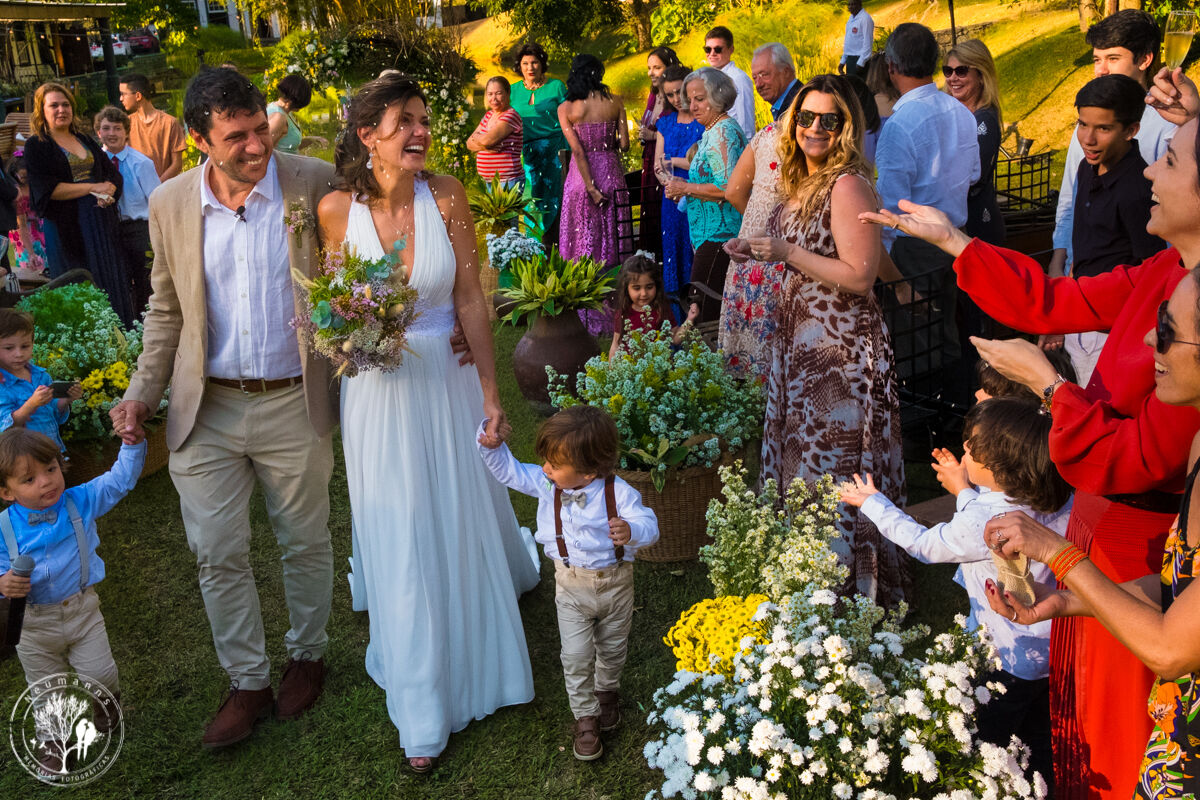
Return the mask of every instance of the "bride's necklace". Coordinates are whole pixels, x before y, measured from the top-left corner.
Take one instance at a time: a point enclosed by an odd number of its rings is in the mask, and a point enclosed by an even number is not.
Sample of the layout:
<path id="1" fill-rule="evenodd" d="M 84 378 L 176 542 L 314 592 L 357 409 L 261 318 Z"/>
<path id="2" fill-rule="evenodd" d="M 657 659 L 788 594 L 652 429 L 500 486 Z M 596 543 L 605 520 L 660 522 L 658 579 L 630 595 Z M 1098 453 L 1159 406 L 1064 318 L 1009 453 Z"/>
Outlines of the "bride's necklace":
<path id="1" fill-rule="evenodd" d="M 706 131 L 710 130 L 723 119 L 728 116 L 726 112 L 722 112 L 711 124 L 705 126 Z"/>
<path id="2" fill-rule="evenodd" d="M 401 224 L 397 225 L 393 216 L 381 208 L 379 211 L 384 214 L 384 218 L 393 231 L 395 238 L 392 244 L 393 250 L 398 252 L 406 248 L 408 239 L 413 233 L 411 220 L 403 220 Z M 406 211 L 407 207 L 401 210 Z"/>

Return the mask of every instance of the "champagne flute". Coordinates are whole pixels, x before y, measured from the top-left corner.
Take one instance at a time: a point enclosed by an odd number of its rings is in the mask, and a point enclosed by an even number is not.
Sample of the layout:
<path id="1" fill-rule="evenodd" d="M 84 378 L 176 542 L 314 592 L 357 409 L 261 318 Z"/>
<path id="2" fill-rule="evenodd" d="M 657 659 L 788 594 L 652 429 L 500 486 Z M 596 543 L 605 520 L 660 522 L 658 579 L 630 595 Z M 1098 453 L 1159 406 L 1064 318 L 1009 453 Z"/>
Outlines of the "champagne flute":
<path id="1" fill-rule="evenodd" d="M 1164 38 L 1164 62 L 1169 69 L 1173 70 L 1181 66 L 1190 48 L 1196 28 L 1196 14 L 1191 11 L 1171 11 L 1168 16 Z"/>

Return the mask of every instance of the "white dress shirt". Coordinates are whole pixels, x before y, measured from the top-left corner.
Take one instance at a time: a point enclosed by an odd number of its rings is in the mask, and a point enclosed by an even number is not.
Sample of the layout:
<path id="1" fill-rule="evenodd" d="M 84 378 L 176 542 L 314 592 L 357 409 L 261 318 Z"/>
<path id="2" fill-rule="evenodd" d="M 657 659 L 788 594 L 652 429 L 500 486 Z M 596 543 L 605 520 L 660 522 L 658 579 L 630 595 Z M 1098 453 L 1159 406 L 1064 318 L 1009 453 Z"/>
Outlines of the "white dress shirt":
<path id="1" fill-rule="evenodd" d="M 1083 158 L 1083 152 L 1075 129 L 1072 134 L 1068 148 L 1055 218 L 1055 227 L 1053 235 L 1053 248 L 1067 250 L 1067 266 L 1073 262 L 1073 252 L 1072 243 L 1074 206 L 1078 168 Z M 1140 153 L 1147 165 L 1154 163 L 1166 152 L 1167 146 L 1177 130 L 1175 125 L 1167 121 L 1152 107 L 1148 105 L 1144 109 L 1136 139 Z"/>
<path id="2" fill-rule="evenodd" d="M 725 111 L 736 121 L 743 130 L 748 140 L 754 136 L 756 130 L 755 125 L 755 89 L 753 83 L 747 74 L 730 61 L 720 70 L 732 80 L 737 91 L 737 97 L 733 105 Z"/>
<path id="3" fill-rule="evenodd" d="M 996 578 L 996 568 L 983 537 L 985 523 L 1002 512 L 1021 511 L 1062 536 L 1065 532 L 1073 500 L 1052 514 L 1042 514 L 1013 502 L 1002 493 L 982 488 L 961 491 L 956 498 L 956 513 L 950 521 L 926 528 L 904 513 L 882 494 L 874 494 L 862 505 L 861 512 L 876 525 L 882 535 L 924 563 L 959 563 L 954 580 L 967 591 L 970 607 L 967 628 L 973 630 L 983 622 L 992 636 L 1005 672 L 1027 681 L 1048 677 L 1051 621 L 1046 621 L 1027 627 L 991 610 L 985 591 L 985 580 Z M 1046 589 L 1055 588 L 1055 579 L 1046 565 L 1030 560 L 1030 570 L 1035 583 Z"/>
<path id="4" fill-rule="evenodd" d="M 121 219 L 150 219 L 150 194 L 163 182 L 158 179 L 158 173 L 149 157 L 127 145 L 118 153 L 114 153 L 106 147 L 104 151 L 110 158 L 117 158 L 117 168 L 121 174 L 121 196 L 117 201 L 117 210 L 121 212 Z"/>
<path id="5" fill-rule="evenodd" d="M 967 220 L 967 195 L 970 186 L 978 180 L 980 171 L 977 124 L 973 114 L 960 102 L 931 83 L 906 92 L 895 103 L 893 113 L 881 130 L 876 152 L 877 188 L 882 206 L 898 212 L 898 200 L 907 199 L 921 205 L 934 206 L 947 215 L 952 225 L 962 227 Z M 882 241 L 888 252 L 898 233 L 894 228 L 884 226 L 882 230 Z"/>
<path id="6" fill-rule="evenodd" d="M 570 565 L 594 570 L 608 568 L 616 565 L 615 550 L 610 533 L 604 493 L 604 478 L 598 478 L 579 490 L 586 494 L 585 508 L 564 502 L 561 513 L 563 535 Z M 543 545 L 546 555 L 557 561 L 562 561 L 557 547 L 554 514 L 554 485 L 537 465 L 518 462 L 506 445 L 491 449 L 479 444 L 478 448 L 486 465 L 497 481 L 514 490 L 538 499 L 536 541 Z M 643 505 L 640 494 L 618 476 L 613 483 L 618 517 L 630 525 L 631 539 L 624 547 L 624 560 L 633 562 L 637 549 L 655 543 L 659 537 L 657 520 L 653 511 Z M 485 429 L 481 423 L 477 435 Z"/>
<path id="7" fill-rule="evenodd" d="M 242 218 L 217 200 L 208 183 L 214 165 L 210 161 L 201 167 L 204 171 L 201 187 L 208 338 L 207 375 L 220 378 L 277 380 L 301 375 L 301 359 L 296 334 L 290 326 L 295 310 L 282 194 L 274 157 L 270 158 L 267 173 L 247 197 Z"/>
<path id="8" fill-rule="evenodd" d="M 842 55 L 840 63 L 844 64 L 849 56 L 857 56 L 857 65 L 862 66 L 872 53 L 874 40 L 874 25 L 872 17 L 863 8 L 858 13 L 850 17 L 846 24 Z"/>

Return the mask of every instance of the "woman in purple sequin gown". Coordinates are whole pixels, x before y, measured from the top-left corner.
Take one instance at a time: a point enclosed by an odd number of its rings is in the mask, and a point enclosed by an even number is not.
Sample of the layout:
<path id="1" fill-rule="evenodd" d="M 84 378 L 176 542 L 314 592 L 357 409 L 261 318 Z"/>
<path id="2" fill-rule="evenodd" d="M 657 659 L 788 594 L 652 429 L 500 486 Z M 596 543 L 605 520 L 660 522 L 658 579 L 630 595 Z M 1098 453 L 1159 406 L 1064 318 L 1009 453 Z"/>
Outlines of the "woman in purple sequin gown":
<path id="1" fill-rule="evenodd" d="M 560 124 L 572 152 L 572 159 L 564 185 L 560 229 L 559 251 L 565 259 L 588 256 L 608 266 L 618 266 L 622 260 L 621 243 L 628 235 L 627 210 L 618 217 L 618 201 L 626 191 L 621 153 L 629 147 L 624 107 L 603 82 L 603 65 L 594 56 L 582 54 L 575 57 L 567 83 L 567 98 L 559 107 Z M 580 312 L 590 332 L 596 334 L 611 330 L 612 310 Z"/>

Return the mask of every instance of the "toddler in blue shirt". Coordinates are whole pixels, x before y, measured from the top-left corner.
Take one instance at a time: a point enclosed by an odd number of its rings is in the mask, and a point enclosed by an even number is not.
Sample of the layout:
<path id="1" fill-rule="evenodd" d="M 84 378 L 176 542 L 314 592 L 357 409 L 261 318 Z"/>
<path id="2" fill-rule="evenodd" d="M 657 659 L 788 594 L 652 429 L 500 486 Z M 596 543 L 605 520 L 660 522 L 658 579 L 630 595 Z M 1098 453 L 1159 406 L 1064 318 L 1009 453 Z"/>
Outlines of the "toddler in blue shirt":
<path id="1" fill-rule="evenodd" d="M 114 697 L 119 697 L 118 674 L 93 586 L 104 578 L 105 566 L 96 552 L 99 543 L 96 522 L 133 488 L 145 462 L 146 441 L 122 445 L 114 469 L 84 484 L 66 489 L 59 446 L 44 435 L 25 428 L 13 428 L 0 434 L 0 497 L 11 505 L 0 513 L 0 596 L 28 599 L 17 653 L 36 704 L 37 686 L 52 675 L 72 670 L 105 686 Z M 10 567 L 18 554 L 31 557 L 36 562 L 31 577 L 18 577 Z M 101 733 L 107 732 L 117 719 L 115 708 L 101 708 L 93 722 Z M 52 748 L 46 747 L 46 758 L 55 758 Z M 59 767 L 42 760 L 43 769 Z M 39 739 L 45 741 L 49 736 L 38 730 Z"/>
<path id="2" fill-rule="evenodd" d="M 626 657 L 633 610 L 633 559 L 637 549 L 657 542 L 659 535 L 655 513 L 643 505 L 638 492 L 614 474 L 619 460 L 620 435 L 610 415 L 595 406 L 577 405 L 556 413 L 540 427 L 534 446 L 544 465 L 520 464 L 502 441 L 512 429 L 503 424 L 499 439 L 489 438 L 481 425 L 478 439 L 480 452 L 494 478 L 509 488 L 539 499 L 536 537 L 555 564 L 556 604 L 561 644 L 561 658 L 569 701 L 576 720 L 573 751 L 577 760 L 592 761 L 603 754 L 600 732 L 614 730 L 620 722 L 619 679 Z"/>
<path id="3" fill-rule="evenodd" d="M 956 497 L 956 512 L 950 521 L 927 528 L 911 518 L 875 489 L 870 474 L 842 490 L 842 501 L 857 507 L 876 525 L 882 535 L 924 563 L 959 563 L 955 579 L 967 592 L 970 603 L 969 629 L 986 622 L 1003 667 L 987 677 L 1006 689 L 976 711 L 979 739 L 1004 747 L 1015 734 L 1031 749 L 1030 768 L 1052 781 L 1049 705 L 1049 665 L 1050 621 L 1026 627 L 992 611 L 986 596 L 985 581 L 997 578 L 997 566 L 984 539 L 984 528 L 990 518 L 1018 510 L 1063 535 L 1070 514 L 1071 488 L 1059 474 L 1049 455 L 1050 416 L 1041 412 L 1041 405 L 1034 397 L 1008 396 L 985 399 L 968 412 L 963 426 L 964 454 L 961 465 L 947 451 L 935 451 L 940 482 Z M 1053 575 L 1045 565 L 1030 561 L 1027 578 L 1035 595 L 1055 587 Z"/>
<path id="4" fill-rule="evenodd" d="M 67 421 L 71 402 L 82 397 L 82 387 L 77 383 L 71 386 L 67 397 L 54 399 L 49 373 L 31 361 L 34 338 L 34 320 L 29 313 L 13 309 L 0 309 L 0 431 L 16 426 L 22 426 L 45 435 L 55 442 L 60 451 L 65 450 L 58 427 Z"/>

